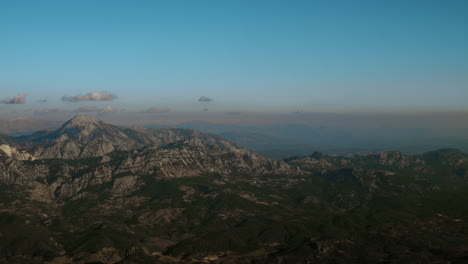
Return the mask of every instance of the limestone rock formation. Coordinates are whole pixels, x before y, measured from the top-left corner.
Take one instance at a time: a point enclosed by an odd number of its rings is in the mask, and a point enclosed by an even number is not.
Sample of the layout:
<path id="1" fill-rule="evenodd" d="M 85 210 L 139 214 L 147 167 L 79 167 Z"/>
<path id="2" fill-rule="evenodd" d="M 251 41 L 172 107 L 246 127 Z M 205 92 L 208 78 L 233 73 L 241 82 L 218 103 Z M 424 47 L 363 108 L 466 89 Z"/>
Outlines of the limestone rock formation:
<path id="1" fill-rule="evenodd" d="M 126 151 L 142 148 L 149 145 L 161 145 L 178 140 L 189 134 L 194 134 L 196 131 L 189 129 L 136 129 L 119 127 L 100 121 L 93 117 L 81 115 L 77 115 L 55 131 L 38 133 L 30 137 L 22 140 L 36 142 L 30 148 L 32 153 L 39 158 L 51 158 L 74 159 L 103 156 L 115 150 Z"/>
<path id="2" fill-rule="evenodd" d="M 145 184 L 144 177 L 156 179 L 198 176 L 213 174 L 231 177 L 242 175 L 258 176 L 263 175 L 282 175 L 289 176 L 302 174 L 299 169 L 284 162 L 263 157 L 256 153 L 217 136 L 205 134 L 192 129 L 168 128 L 162 129 L 126 128 L 117 127 L 87 116 L 77 115 L 56 131 L 41 132 L 31 136 L 20 138 L 24 149 L 31 149 L 34 155 L 6 144 L 0 145 L 0 181 L 9 184 L 26 186 L 29 190 L 30 197 L 45 201 L 60 199 L 77 199 L 94 195 L 88 189 L 109 186 L 114 197 L 125 196 L 139 189 Z"/>
<path id="3" fill-rule="evenodd" d="M 19 160 L 35 160 L 36 158 L 30 154 L 25 151 L 18 151 L 17 149 L 6 144 L 2 144 L 1 146 L 0 144 L 0 151 L 3 151 L 8 157 Z"/>

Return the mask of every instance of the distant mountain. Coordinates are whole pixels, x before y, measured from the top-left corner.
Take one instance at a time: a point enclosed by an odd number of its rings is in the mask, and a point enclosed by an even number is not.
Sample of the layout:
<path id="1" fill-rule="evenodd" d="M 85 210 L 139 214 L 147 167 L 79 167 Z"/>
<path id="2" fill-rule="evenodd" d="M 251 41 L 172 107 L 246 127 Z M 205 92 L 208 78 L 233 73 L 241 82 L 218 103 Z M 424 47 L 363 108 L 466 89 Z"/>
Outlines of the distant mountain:
<path id="1" fill-rule="evenodd" d="M 468 157 L 466 153 L 456 149 L 439 149 L 441 150 L 432 151 L 417 155 L 405 155 L 398 151 L 387 151 L 378 153 L 374 153 L 355 155 L 347 157 L 332 157 L 319 152 L 315 152 L 309 156 L 302 156 L 292 157 L 285 159 L 286 162 L 297 165 L 305 169 L 309 169 L 313 170 L 318 169 L 333 169 L 350 167 L 355 168 L 362 168 L 373 169 L 371 168 L 405 169 L 422 170 L 427 167 L 442 164 L 455 167 L 468 161 Z"/>
<path id="2" fill-rule="evenodd" d="M 384 151 L 390 149 L 397 149 L 407 154 L 414 154 L 426 152 L 435 149 L 450 147 L 456 147 L 464 150 L 468 150 L 467 140 L 462 137 L 454 138 L 448 135 L 442 137 L 430 129 L 393 126 L 384 125 L 380 126 L 375 126 L 373 121 L 365 122 L 361 120 L 355 123 L 351 122 L 344 115 L 342 120 L 328 123 L 323 120 L 332 120 L 336 117 L 325 117 L 318 115 L 317 121 L 310 124 L 284 123 L 280 124 L 262 123 L 258 124 L 246 123 L 214 123 L 203 121 L 196 121 L 186 122 L 178 125 L 179 127 L 192 128 L 208 133 L 222 136 L 227 139 L 259 152 L 268 157 L 275 158 L 286 158 L 291 156 L 306 155 L 311 152 L 318 150 L 328 154 L 345 155 Z"/>

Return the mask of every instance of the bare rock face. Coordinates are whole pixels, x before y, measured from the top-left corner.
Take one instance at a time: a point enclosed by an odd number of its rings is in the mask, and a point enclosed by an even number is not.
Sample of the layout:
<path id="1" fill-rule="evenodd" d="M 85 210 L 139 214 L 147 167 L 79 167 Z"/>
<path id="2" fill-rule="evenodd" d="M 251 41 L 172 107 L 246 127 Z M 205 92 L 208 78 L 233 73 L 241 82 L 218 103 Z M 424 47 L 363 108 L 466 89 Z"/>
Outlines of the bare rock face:
<path id="1" fill-rule="evenodd" d="M 31 141 L 37 142 L 32 149 L 33 156 L 44 159 L 49 158 L 76 159 L 91 157 L 100 157 L 115 150 L 126 151 L 142 148 L 149 145 L 159 146 L 179 140 L 189 135 L 196 134 L 195 130 L 189 129 L 163 129 L 125 128 L 114 126 L 98 120 L 93 117 L 81 115 L 77 115 L 55 131 L 39 134 L 30 138 Z"/>
<path id="2" fill-rule="evenodd" d="M 336 161 L 331 157 L 319 152 L 315 152 L 309 156 L 299 157 L 292 157 L 284 160 L 290 164 L 300 166 L 303 168 L 308 169 L 320 169 L 325 170 L 332 169 L 337 166 Z M 346 160 L 341 160 L 344 161 Z"/>
<path id="3" fill-rule="evenodd" d="M 271 174 L 285 174 L 300 173 L 285 162 L 266 158 L 239 145 L 230 142 L 218 136 L 210 135 L 191 129 L 170 128 L 160 129 L 132 128 L 123 128 L 111 125 L 88 116 L 77 115 L 57 130 L 44 134 L 32 139 L 38 143 L 33 149 L 34 156 L 43 159 L 51 158 L 72 159 L 81 159 L 91 157 L 103 157 L 116 150 L 123 151 L 137 151 L 133 154 L 128 156 L 116 169 L 115 173 L 134 172 L 141 174 L 153 174 L 157 172 L 164 177 L 180 177 L 193 176 L 210 173 L 217 173 L 225 175 L 236 173 Z M 102 163 L 108 162 L 110 158 L 101 158 Z"/>
<path id="4" fill-rule="evenodd" d="M 112 193 L 116 196 L 124 196 L 129 194 L 136 190 L 141 186 L 144 184 L 142 179 L 138 176 L 132 176 L 134 175 L 130 176 L 127 176 L 115 179 L 113 183 L 112 189 Z"/>
<path id="5" fill-rule="evenodd" d="M 67 125 L 70 127 L 81 127 L 89 131 L 90 131 L 94 130 L 98 125 L 99 127 L 99 121 L 94 117 L 92 116 L 80 115 L 81 114 L 77 115 L 72 119 L 67 122 Z"/>
<path id="6" fill-rule="evenodd" d="M 200 176 L 212 174 L 236 177 L 240 175 L 258 176 L 263 175 L 297 175 L 302 173 L 299 169 L 282 161 L 266 158 L 239 145 L 230 142 L 218 136 L 210 135 L 191 129 L 166 129 L 122 128 L 107 124 L 92 117 L 78 115 L 63 125 L 60 129 L 46 133 L 40 133 L 31 137 L 34 142 L 25 144 L 33 146 L 34 156 L 24 151 L 20 151 L 6 144 L 0 145 L 0 182 L 28 188 L 31 199 L 43 201 L 52 201 L 56 199 L 75 199 L 90 196 L 89 189 L 95 190 L 101 188 L 109 188 L 114 198 L 128 195 L 142 187 L 145 183 L 144 177 L 163 178 Z"/>
<path id="7" fill-rule="evenodd" d="M 99 186 L 112 181 L 112 168 L 107 165 L 102 165 L 96 167 L 92 169 L 88 169 L 80 170 L 77 174 L 84 174 L 80 177 L 63 177 L 61 185 L 55 190 L 55 195 L 62 198 L 65 197 L 72 197 L 77 194 L 84 191 L 87 187 Z M 87 171 L 87 173 L 82 173 Z"/>
<path id="8" fill-rule="evenodd" d="M 299 157 L 293 157 L 285 159 L 286 162 L 290 164 L 296 165 L 302 168 L 311 170 L 320 169 L 324 171 L 334 169 L 345 167 L 358 167 L 363 166 L 370 162 L 383 167 L 390 167 L 405 168 L 417 166 L 424 166 L 425 161 L 418 157 L 405 155 L 397 151 L 384 151 L 386 152 L 362 154 L 349 157 L 336 157 L 328 156 L 322 153 L 316 152 L 309 156 Z"/>
<path id="9" fill-rule="evenodd" d="M 35 160 L 36 158 L 30 154 L 25 151 L 18 151 L 17 149 L 6 144 L 2 144 L 1 146 L 0 144 L 0 151 L 4 152 L 8 157 L 18 160 Z"/>
<path id="10" fill-rule="evenodd" d="M 239 173 L 245 173 L 257 175 L 262 174 L 281 174 L 285 175 L 300 174 L 300 171 L 282 161 L 270 159 L 261 156 L 256 153 L 217 137 L 202 139 L 199 137 L 193 136 L 183 140 L 154 149 L 149 149 L 142 152 L 131 155 L 122 162 L 116 170 L 116 173 L 121 173 L 127 171 L 143 174 L 156 174 L 165 177 L 184 177 L 215 173 L 223 175 L 227 175 Z"/>
<path id="11" fill-rule="evenodd" d="M 73 159 L 97 156 L 102 156 L 116 149 L 127 150 L 137 147 L 134 140 L 131 139 L 117 127 L 105 123 L 89 116 L 77 115 L 72 119 L 65 123 L 62 127 L 57 130 L 42 136 L 37 139 L 41 144 L 34 148 L 34 155 L 41 158 L 54 158 Z"/>

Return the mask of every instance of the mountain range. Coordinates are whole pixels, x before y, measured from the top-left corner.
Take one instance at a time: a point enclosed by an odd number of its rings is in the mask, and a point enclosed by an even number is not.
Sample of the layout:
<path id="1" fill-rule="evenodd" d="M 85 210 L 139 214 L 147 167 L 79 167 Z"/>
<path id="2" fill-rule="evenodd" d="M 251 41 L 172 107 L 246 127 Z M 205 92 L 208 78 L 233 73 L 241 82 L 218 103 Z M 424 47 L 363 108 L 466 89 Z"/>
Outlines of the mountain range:
<path id="1" fill-rule="evenodd" d="M 224 138 L 192 129 L 174 128 L 126 128 L 111 125 L 88 116 L 78 115 L 55 130 L 40 131 L 28 136 L 14 137 L 0 136 L 0 263 L 279 263 L 466 263 L 468 259 L 468 210 L 468 154 L 454 149 L 443 149 L 418 155 L 407 155 L 394 151 L 344 157 L 332 157 L 320 152 L 279 160 L 264 157 Z"/>

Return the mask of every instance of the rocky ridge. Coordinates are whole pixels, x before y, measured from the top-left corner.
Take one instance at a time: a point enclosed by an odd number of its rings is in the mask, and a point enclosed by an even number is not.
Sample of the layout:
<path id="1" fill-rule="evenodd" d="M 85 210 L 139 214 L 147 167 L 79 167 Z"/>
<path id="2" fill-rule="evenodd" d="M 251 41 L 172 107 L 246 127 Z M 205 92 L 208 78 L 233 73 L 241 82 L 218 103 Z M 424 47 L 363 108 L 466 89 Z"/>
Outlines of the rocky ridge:
<path id="1" fill-rule="evenodd" d="M 23 145 L 28 146 L 34 155 L 29 154 L 24 150 L 18 150 L 5 144 L 0 146 L 0 153 L 3 153 L 0 176 L 0 182 L 25 186 L 29 187 L 31 197 L 43 201 L 51 201 L 56 199 L 85 197 L 89 195 L 85 190 L 93 186 L 97 187 L 109 183 L 113 189 L 112 193 L 117 196 L 122 196 L 136 190 L 145 184 L 141 177 L 150 177 L 156 179 L 200 176 L 214 174 L 230 177 L 238 175 L 301 175 L 301 170 L 282 161 L 266 158 L 218 136 L 205 134 L 191 129 L 134 129 L 117 127 L 90 117 L 78 115 L 54 131 L 38 133 L 28 138 L 35 143 L 24 144 L 26 137 L 22 138 Z"/>
<path id="2" fill-rule="evenodd" d="M 281 175 L 301 174 L 299 170 L 282 161 L 269 159 L 261 156 L 253 152 L 222 139 L 210 137 L 205 139 L 195 136 L 191 136 L 182 140 L 156 148 L 152 148 L 127 156 L 120 165 L 116 168 L 115 173 L 121 173 L 126 171 L 130 171 L 141 174 L 152 174 L 156 173 L 168 177 L 175 177 L 194 176 L 212 173 L 223 175 L 230 175 L 238 173 L 258 175 L 274 174 Z"/>
<path id="3" fill-rule="evenodd" d="M 149 145 L 159 146 L 165 144 L 182 139 L 188 135 L 196 134 L 196 130 L 186 129 L 136 129 L 119 127 L 97 120 L 96 118 L 82 115 L 78 115 L 64 124 L 59 129 L 52 131 L 42 131 L 27 137 L 22 137 L 22 141 L 26 149 L 36 157 L 41 158 L 51 158 L 76 159 L 102 156 L 115 150 L 124 151 L 139 149 Z"/>

